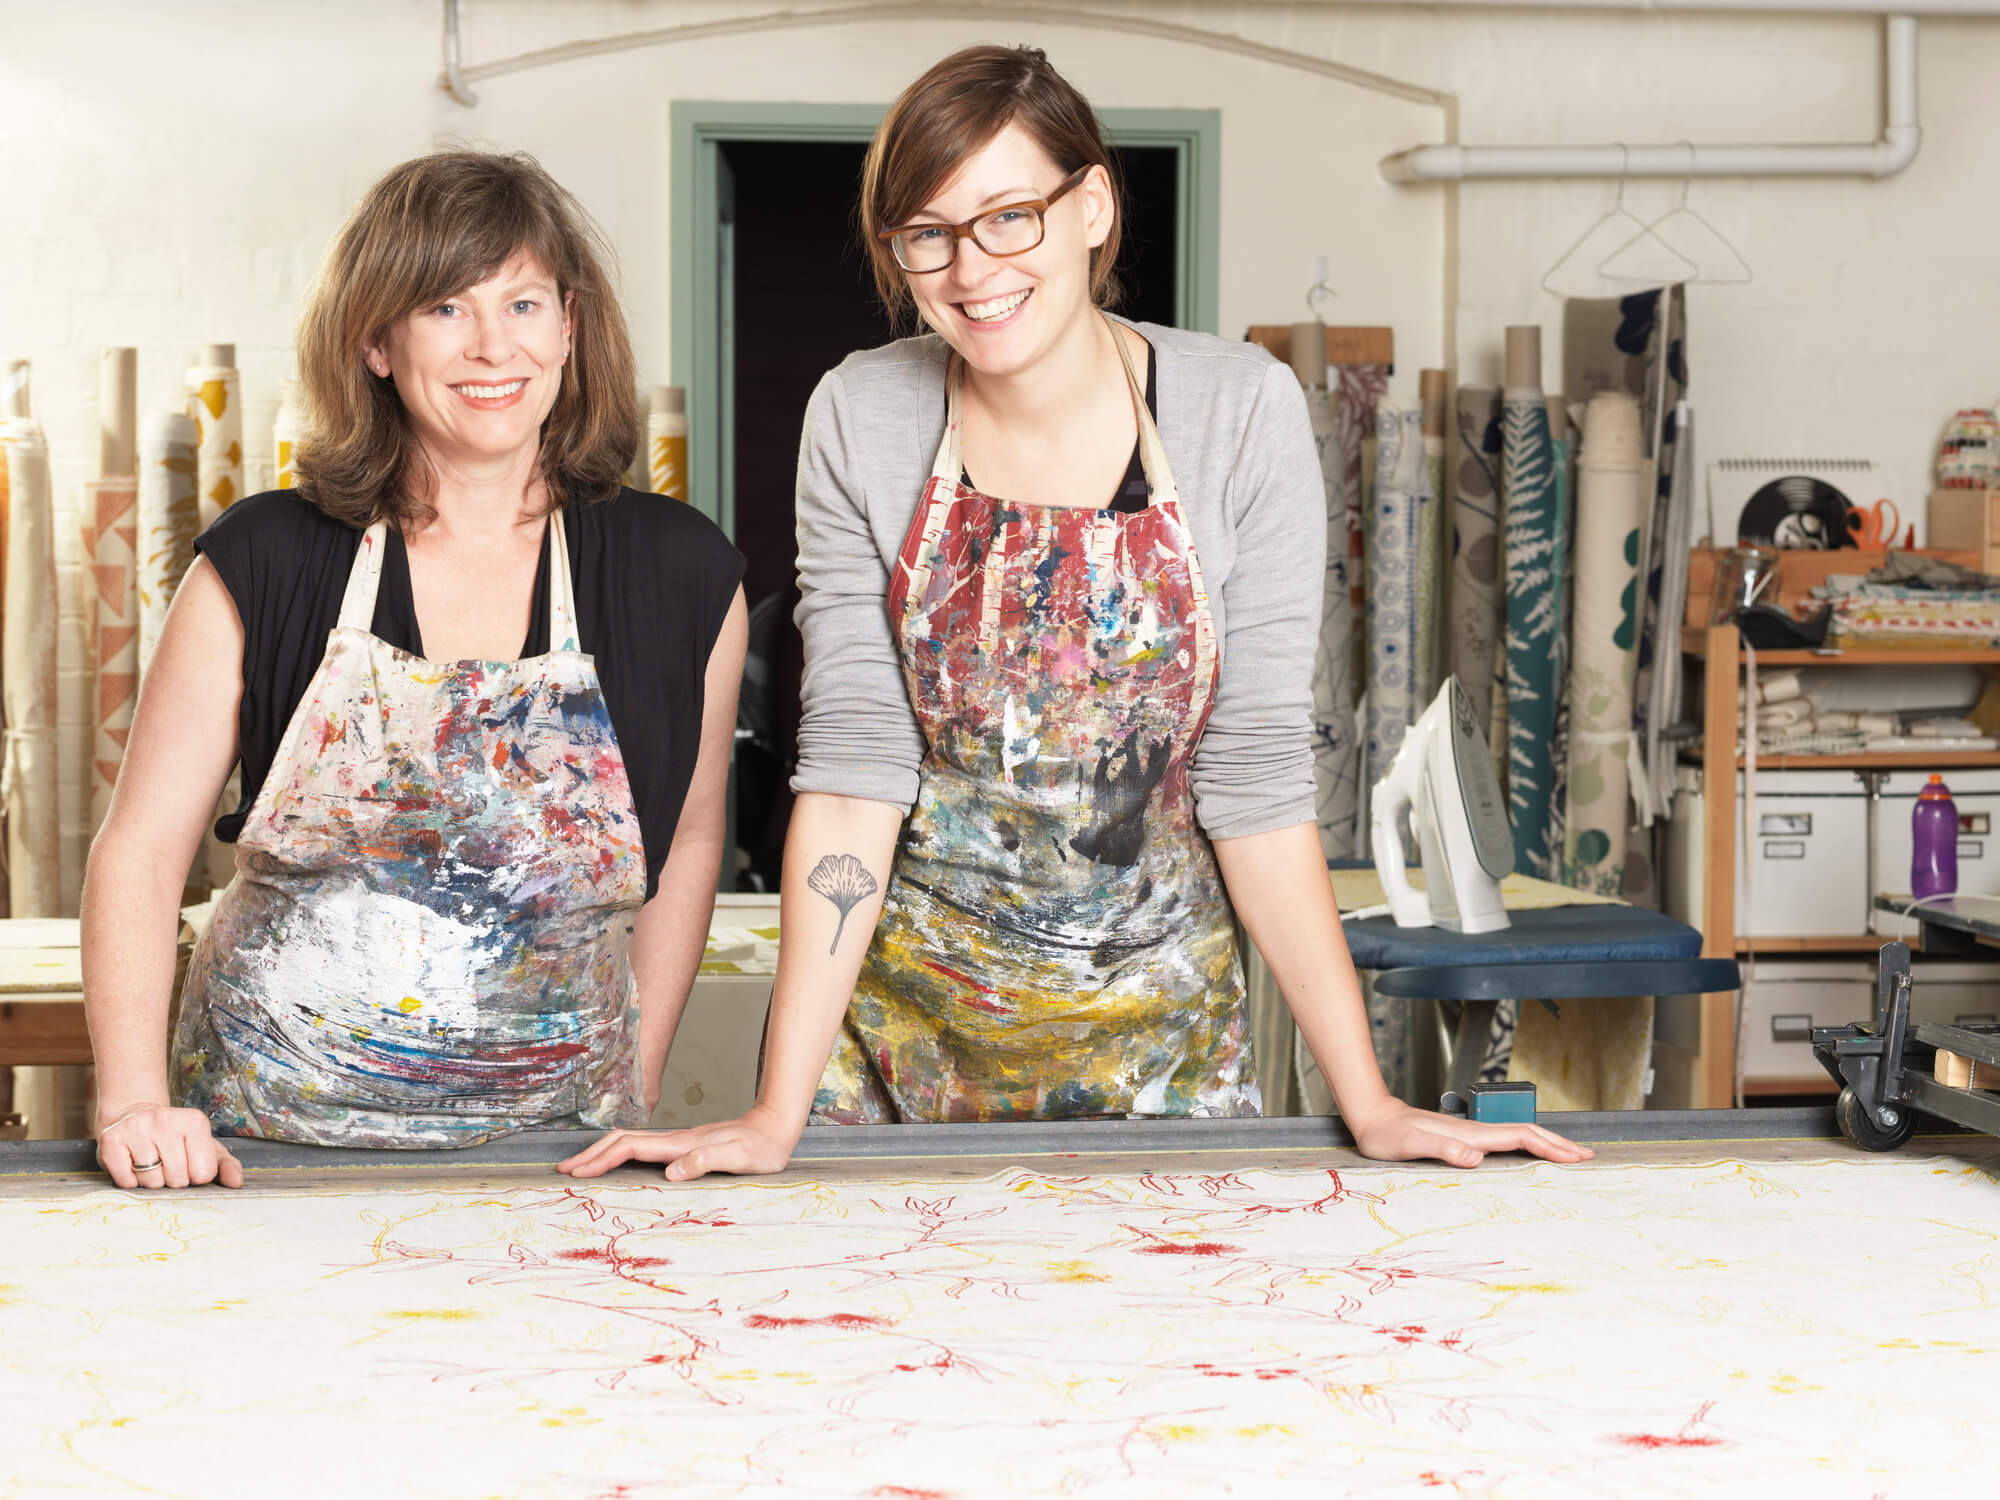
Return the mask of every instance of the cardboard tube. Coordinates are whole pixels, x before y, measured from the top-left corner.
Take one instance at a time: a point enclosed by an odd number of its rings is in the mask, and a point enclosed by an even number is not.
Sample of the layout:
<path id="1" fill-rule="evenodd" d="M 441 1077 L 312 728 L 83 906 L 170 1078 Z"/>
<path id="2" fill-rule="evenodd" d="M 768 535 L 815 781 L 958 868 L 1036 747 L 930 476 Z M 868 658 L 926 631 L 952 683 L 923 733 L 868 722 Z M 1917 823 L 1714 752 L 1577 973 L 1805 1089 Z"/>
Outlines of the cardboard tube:
<path id="1" fill-rule="evenodd" d="M 1537 325 L 1509 326 L 1505 332 L 1505 386 L 1508 391 L 1534 391 L 1539 398 L 1541 394 L 1541 328 Z"/>
<path id="2" fill-rule="evenodd" d="M 1448 390 L 1448 372 L 1436 369 L 1420 370 L 1419 387 L 1422 415 L 1422 431 L 1426 438 L 1435 437 L 1442 438 L 1445 432 L 1445 418 Z"/>
<path id="3" fill-rule="evenodd" d="M 137 472 L 137 350 L 131 347 L 107 346 L 99 350 L 97 400 L 97 417 L 99 433 L 98 478 L 129 478 Z"/>
<path id="4" fill-rule="evenodd" d="M 1308 388 L 1327 386 L 1326 327 L 1322 322 L 1310 321 L 1290 325 L 1289 363 L 1302 386 Z"/>

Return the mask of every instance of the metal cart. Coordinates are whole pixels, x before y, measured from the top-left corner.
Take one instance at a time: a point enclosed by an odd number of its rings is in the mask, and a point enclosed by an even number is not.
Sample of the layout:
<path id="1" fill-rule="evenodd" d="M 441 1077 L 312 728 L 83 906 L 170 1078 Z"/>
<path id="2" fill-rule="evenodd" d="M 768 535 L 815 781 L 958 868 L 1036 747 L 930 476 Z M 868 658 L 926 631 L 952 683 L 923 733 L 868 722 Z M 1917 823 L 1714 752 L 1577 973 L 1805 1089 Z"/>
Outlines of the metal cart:
<path id="1" fill-rule="evenodd" d="M 1938 1054 L 1946 1053 L 2000 1070 L 2000 1024 L 1950 1025 L 1911 1018 L 1910 1007 L 1913 980 L 1910 948 L 1902 942 L 1889 942 L 1878 951 L 1878 1007 L 1873 1023 L 1812 1029 L 1813 1053 L 1841 1087 L 1835 1114 L 1842 1133 L 1857 1146 L 1874 1152 L 1898 1149 L 1913 1133 L 1918 1112 L 1931 1115 L 1977 1132 L 2000 1136 L 2000 1090 L 1951 1086 L 1934 1076 Z"/>

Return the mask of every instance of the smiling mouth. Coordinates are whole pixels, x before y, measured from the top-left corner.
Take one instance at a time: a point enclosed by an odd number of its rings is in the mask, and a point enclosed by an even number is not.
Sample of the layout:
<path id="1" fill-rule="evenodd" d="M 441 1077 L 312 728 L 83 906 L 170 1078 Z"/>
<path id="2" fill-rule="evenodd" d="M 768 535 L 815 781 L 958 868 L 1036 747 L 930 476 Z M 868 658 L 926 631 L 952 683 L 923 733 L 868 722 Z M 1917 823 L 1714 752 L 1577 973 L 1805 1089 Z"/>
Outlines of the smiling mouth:
<path id="1" fill-rule="evenodd" d="M 527 380 L 524 378 L 497 384 L 453 384 L 452 389 L 463 397 L 480 401 L 503 400 L 518 394 L 525 386 Z"/>
<path id="2" fill-rule="evenodd" d="M 1005 320 L 1033 294 L 1030 288 L 983 301 L 959 303 L 959 309 L 968 320 L 977 323 L 997 323 Z"/>

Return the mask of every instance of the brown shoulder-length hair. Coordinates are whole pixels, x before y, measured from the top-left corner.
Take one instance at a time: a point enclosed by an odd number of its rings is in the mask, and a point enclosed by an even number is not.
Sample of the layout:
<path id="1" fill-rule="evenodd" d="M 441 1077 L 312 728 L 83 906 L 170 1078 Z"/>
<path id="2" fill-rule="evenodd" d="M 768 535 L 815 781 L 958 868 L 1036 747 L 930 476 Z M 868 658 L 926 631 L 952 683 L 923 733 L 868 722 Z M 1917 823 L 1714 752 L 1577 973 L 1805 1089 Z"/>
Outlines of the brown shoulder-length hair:
<path id="1" fill-rule="evenodd" d="M 609 272 L 612 254 L 587 212 L 532 157 L 448 149 L 393 168 L 371 188 L 335 239 L 302 312 L 298 341 L 299 376 L 306 421 L 294 464 L 298 491 L 328 515 L 359 527 L 378 519 L 422 523 L 434 513 L 435 480 L 392 382 L 367 370 L 362 353 L 403 317 L 490 278 L 518 254 L 529 254 L 553 277 L 571 317 L 571 350 L 557 398 L 541 429 L 538 467 L 552 506 L 601 500 L 616 494 L 643 435 L 630 341 Z"/>
<path id="2" fill-rule="evenodd" d="M 1091 251 L 1091 298 L 1100 307 L 1116 306 L 1121 290 L 1115 273 L 1124 218 L 1122 178 L 1091 106 L 1037 48 L 982 45 L 965 48 L 941 60 L 910 85 L 892 105 L 873 138 L 864 163 L 859 206 L 860 236 L 882 301 L 894 320 L 913 304 L 905 277 L 880 231 L 908 223 L 967 160 L 1010 124 L 1018 124 L 1038 142 L 1065 176 L 1087 166 L 1103 166 L 1111 183 L 1114 212 L 1108 239 Z"/>

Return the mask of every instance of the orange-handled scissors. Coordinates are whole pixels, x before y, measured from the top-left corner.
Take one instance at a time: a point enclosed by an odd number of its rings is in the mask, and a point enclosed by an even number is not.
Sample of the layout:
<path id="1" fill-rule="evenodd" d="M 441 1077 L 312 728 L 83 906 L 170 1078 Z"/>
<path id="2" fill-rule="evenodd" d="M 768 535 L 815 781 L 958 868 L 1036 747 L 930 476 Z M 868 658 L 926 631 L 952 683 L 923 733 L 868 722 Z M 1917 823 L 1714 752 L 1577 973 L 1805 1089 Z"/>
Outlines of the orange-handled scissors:
<path id="1" fill-rule="evenodd" d="M 1893 548 L 1902 524 L 1900 513 L 1893 501 L 1885 498 L 1877 500 L 1871 507 L 1850 509 L 1846 517 L 1846 528 L 1854 537 L 1856 546 L 1863 551 L 1886 550 Z"/>

